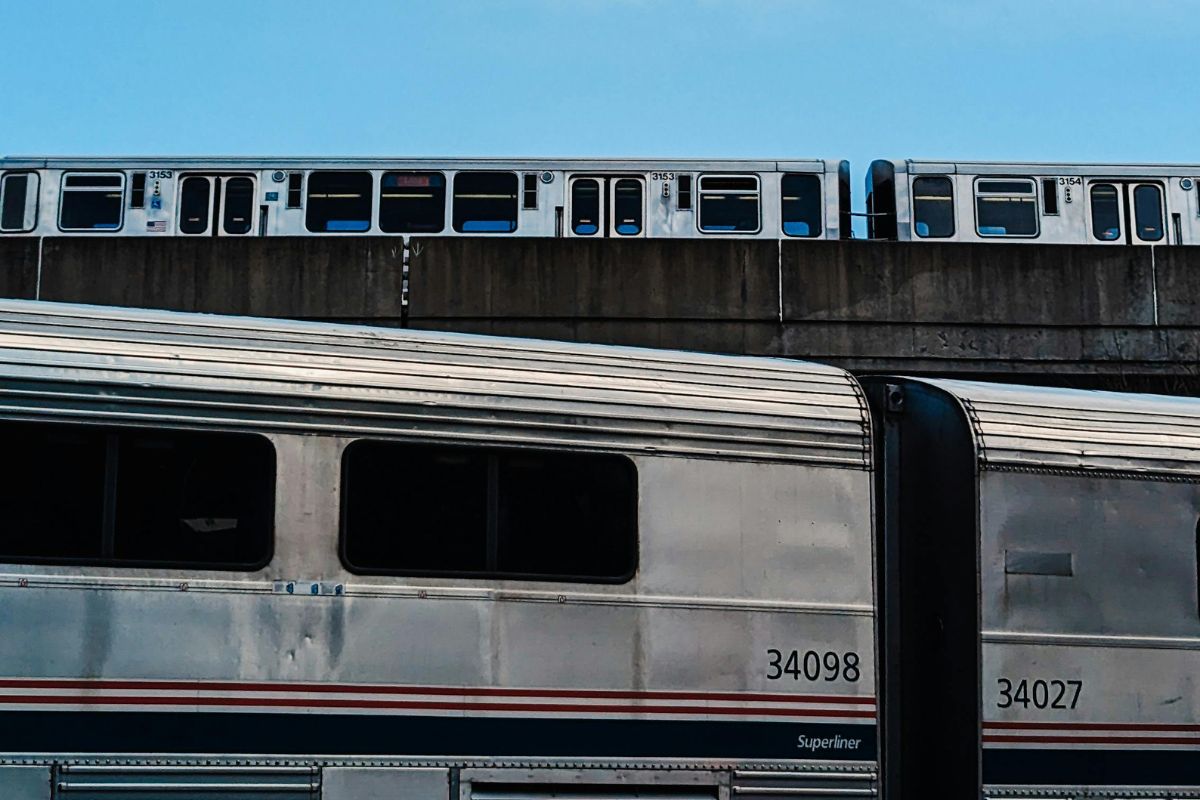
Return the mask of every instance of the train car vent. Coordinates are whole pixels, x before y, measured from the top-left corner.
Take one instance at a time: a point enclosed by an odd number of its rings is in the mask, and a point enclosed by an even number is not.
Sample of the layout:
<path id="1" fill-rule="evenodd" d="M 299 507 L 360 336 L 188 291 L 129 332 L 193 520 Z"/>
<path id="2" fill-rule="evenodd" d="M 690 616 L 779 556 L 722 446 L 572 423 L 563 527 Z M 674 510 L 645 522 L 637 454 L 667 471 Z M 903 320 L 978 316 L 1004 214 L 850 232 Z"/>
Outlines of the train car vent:
<path id="1" fill-rule="evenodd" d="M 132 176 L 130 199 L 129 208 L 143 208 L 145 204 L 146 172 L 134 172 Z"/>
<path id="2" fill-rule="evenodd" d="M 523 175 L 523 210 L 537 209 L 538 175 L 531 173 Z"/>
<path id="3" fill-rule="evenodd" d="M 102 795 L 106 800 L 150 800 L 167 796 L 180 798 L 198 796 L 216 800 L 318 800 L 321 788 L 320 771 L 314 767 L 123 765 L 67 765 L 60 766 L 56 778 L 56 798 L 85 800 Z"/>
<path id="4" fill-rule="evenodd" d="M 678 178 L 678 208 L 682 210 L 690 210 L 692 207 L 692 175 L 680 175 Z"/>
<path id="5" fill-rule="evenodd" d="M 1059 208 L 1057 182 L 1055 178 L 1046 178 L 1042 180 L 1044 211 L 1044 215 L 1059 215 Z"/>
<path id="6" fill-rule="evenodd" d="M 782 800 L 789 798 L 808 800 L 830 800 L 847 797 L 872 798 L 878 795 L 877 774 L 869 771 L 855 772 L 815 768 L 811 770 L 790 772 L 735 771 L 730 800 Z M 866 737 L 849 733 L 820 737 L 799 737 L 803 741 L 808 740 L 831 747 L 851 751 L 865 746 Z M 856 747 L 849 747 L 849 742 L 857 742 Z"/>
<path id="7" fill-rule="evenodd" d="M 288 175 L 287 208 L 300 208 L 302 204 L 302 190 L 303 174 L 299 172 L 293 172 Z"/>
<path id="8" fill-rule="evenodd" d="M 483 783 L 471 781 L 470 800 L 718 800 L 717 786 L 691 785 L 674 786 L 666 785 L 641 786 L 635 785 L 520 783 Z"/>

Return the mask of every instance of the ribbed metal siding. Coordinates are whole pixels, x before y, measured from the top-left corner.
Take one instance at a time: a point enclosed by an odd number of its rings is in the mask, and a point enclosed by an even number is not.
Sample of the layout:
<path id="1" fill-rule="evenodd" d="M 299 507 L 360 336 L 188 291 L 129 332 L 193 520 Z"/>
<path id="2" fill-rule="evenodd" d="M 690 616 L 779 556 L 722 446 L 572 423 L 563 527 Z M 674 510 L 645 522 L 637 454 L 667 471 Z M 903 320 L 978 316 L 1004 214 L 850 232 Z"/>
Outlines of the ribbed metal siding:
<path id="1" fill-rule="evenodd" d="M 1200 403 L 1198 399 L 1092 391 L 1007 386 L 955 381 L 932 382 L 958 397 L 969 414 L 976 431 L 982 468 L 1029 468 L 1103 471 L 1200 478 Z"/>
<path id="2" fill-rule="evenodd" d="M 802 362 L 270 320 L 0 300 L 0 414 L 129 422 L 166 420 L 186 424 L 368 435 L 393 435 L 699 455 L 791 460 L 861 469 L 869 467 L 868 417 L 854 379 L 839 369 Z"/>
<path id="3" fill-rule="evenodd" d="M 56 797 L 73 800 L 149 800 L 167 797 L 176 798 L 204 797 L 210 800 L 316 800 L 320 793 L 320 770 L 315 767 L 255 767 L 136 765 L 68 765 L 58 767 L 55 781 Z"/>

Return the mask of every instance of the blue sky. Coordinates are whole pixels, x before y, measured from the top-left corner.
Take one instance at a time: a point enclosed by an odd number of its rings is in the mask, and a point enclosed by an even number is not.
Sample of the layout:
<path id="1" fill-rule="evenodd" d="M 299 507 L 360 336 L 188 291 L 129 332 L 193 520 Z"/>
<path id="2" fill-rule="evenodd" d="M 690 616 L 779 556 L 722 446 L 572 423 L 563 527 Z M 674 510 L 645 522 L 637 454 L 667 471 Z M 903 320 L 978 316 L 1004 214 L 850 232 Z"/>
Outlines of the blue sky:
<path id="1" fill-rule="evenodd" d="M 851 158 L 858 198 L 863 169 L 875 156 L 957 159 L 1200 162 L 1200 0 L 858 0 L 496 0 L 489 2 L 280 1 L 6 0 L 0 7 L 0 72 L 6 85 L 0 105 L 0 154 L 527 155 L 794 157 Z"/>

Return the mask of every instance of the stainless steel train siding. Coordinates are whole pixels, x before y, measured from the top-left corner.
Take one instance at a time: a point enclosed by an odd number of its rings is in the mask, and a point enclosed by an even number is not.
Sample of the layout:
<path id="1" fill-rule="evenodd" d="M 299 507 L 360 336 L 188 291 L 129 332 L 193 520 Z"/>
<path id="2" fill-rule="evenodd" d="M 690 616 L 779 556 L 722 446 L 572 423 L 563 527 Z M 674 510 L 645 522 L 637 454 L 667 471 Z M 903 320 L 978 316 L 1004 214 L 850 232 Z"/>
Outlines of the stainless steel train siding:
<path id="1" fill-rule="evenodd" d="M 67 158 L 0 158 L 0 236 L 303 236 L 322 235 L 671 238 L 850 238 L 849 162 L 831 160 L 525 159 Z"/>
<path id="2" fill-rule="evenodd" d="M 1200 400 L 943 381 L 877 380 L 868 387 L 875 407 L 885 413 L 883 483 L 910 496 L 889 512 L 884 627 L 894 635 L 903 630 L 907 652 L 888 659 L 886 680 L 885 741 L 908 735 L 906 768 L 925 768 L 928 779 L 903 778 L 898 798 L 920 796 L 936 786 L 974 797 L 982 781 L 984 797 L 1200 797 L 1200 690 L 1194 677 L 1200 667 L 1200 609 L 1197 596 L 1200 505 Z M 891 718 L 934 701 L 952 709 L 932 717 Z M 942 594 L 923 594 L 915 581 L 941 580 Z"/>
<path id="3" fill-rule="evenodd" d="M 0 781 L 5 798 L 150 797 L 204 790 L 204 797 L 455 800 L 548 797 L 586 784 L 589 797 L 745 798 L 872 795 L 876 773 L 871 454 L 865 400 L 846 372 L 807 363 L 185 314 L 0 301 L 0 420 L 9 454 L 26 454 L 4 497 L 8 520 L 69 519 L 89 492 L 64 493 L 85 459 L 49 461 L 27 442 L 73 443 L 99 431 L 97 506 L 104 507 L 103 546 L 83 557 L 49 541 L 62 532 L 9 523 L 0 575 Z M 529 504 L 560 510 L 572 488 L 572 458 L 620 461 L 614 474 L 634 476 L 632 574 L 592 562 L 576 566 L 599 579 L 551 574 L 536 551 L 523 553 L 522 577 L 504 575 L 512 516 L 493 538 L 494 511 L 525 503 L 525 521 L 542 526 Z M 242 457 L 208 464 L 208 478 L 236 494 L 261 486 L 260 459 L 275 463 L 267 488 L 271 547 L 238 561 L 236 548 L 210 560 L 208 545 L 165 555 L 175 537 L 231 542 L 247 520 L 203 504 L 161 530 L 126 529 L 122 498 L 174 468 L 156 455 L 132 487 L 123 476 L 136 443 L 161 451 L 182 440 L 204 448 L 215 436 L 246 444 Z M 390 510 L 378 548 L 401 559 L 410 540 L 435 550 L 459 532 L 430 523 L 475 502 L 464 476 L 460 498 L 411 468 L 405 474 L 431 496 L 387 479 L 399 461 L 427 452 L 420 471 L 483 458 L 488 494 L 489 557 L 459 574 L 380 574 L 360 566 L 375 557 L 344 538 L 356 502 Z M 527 463 L 561 465 L 513 501 L 494 475 Z M 342 463 L 353 449 L 385 456 L 362 470 Z M 162 497 L 143 497 L 132 512 L 175 507 Z M 572 535 L 573 527 L 551 519 L 552 542 Z"/>

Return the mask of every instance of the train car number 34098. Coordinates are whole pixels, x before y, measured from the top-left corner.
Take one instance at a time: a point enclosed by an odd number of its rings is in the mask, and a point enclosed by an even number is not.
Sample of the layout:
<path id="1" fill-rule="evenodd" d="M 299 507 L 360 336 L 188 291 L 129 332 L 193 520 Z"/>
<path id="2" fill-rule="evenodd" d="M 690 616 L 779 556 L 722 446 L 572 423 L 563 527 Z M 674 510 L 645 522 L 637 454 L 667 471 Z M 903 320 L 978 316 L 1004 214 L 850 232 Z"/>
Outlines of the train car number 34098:
<path id="1" fill-rule="evenodd" d="M 767 680 L 778 680 L 789 677 L 797 681 L 802 678 L 813 682 L 821 680 L 828 682 L 842 680 L 852 683 L 857 682 L 861 677 L 860 655 L 853 651 L 842 653 L 831 651 L 820 652 L 813 650 L 808 651 L 768 649 Z"/>

